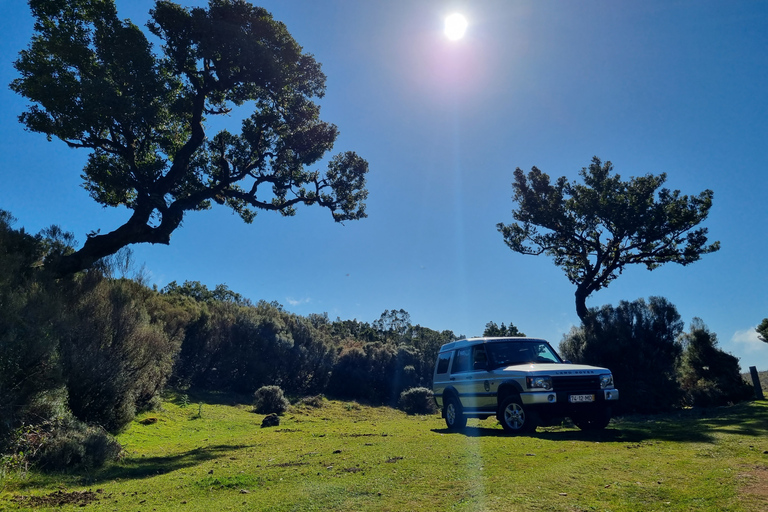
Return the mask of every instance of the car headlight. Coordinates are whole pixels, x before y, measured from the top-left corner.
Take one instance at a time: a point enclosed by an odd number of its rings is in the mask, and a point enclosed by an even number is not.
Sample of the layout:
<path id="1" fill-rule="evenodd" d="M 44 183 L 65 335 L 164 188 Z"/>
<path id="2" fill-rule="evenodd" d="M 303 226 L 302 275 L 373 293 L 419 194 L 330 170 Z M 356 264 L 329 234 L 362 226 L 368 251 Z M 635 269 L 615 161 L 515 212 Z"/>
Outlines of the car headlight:
<path id="1" fill-rule="evenodd" d="M 602 389 L 611 388 L 613 388 L 614 384 L 613 378 L 612 374 L 608 373 L 610 374 L 604 374 L 600 375 L 600 384 Z"/>
<path id="2" fill-rule="evenodd" d="M 552 389 L 552 381 L 551 377 L 547 376 L 535 376 L 531 377 L 526 378 L 528 388 L 540 388 L 548 390 Z"/>

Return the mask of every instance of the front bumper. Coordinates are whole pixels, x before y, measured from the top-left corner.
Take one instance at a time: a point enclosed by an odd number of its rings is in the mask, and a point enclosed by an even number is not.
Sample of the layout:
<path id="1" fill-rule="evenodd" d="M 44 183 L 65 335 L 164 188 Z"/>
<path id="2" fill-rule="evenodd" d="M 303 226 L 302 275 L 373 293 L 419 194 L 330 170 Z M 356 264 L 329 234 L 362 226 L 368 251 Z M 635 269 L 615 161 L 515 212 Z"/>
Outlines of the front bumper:
<path id="1" fill-rule="evenodd" d="M 523 393 L 519 394 L 524 405 L 566 404 L 576 406 L 583 404 L 605 403 L 607 405 L 619 399 L 619 390 L 615 389 L 603 389 L 599 391 L 586 391 L 582 392 L 576 391 L 559 392 L 554 390 Z M 594 395 L 595 399 L 594 402 L 586 402 L 576 403 L 570 402 L 570 395 Z"/>

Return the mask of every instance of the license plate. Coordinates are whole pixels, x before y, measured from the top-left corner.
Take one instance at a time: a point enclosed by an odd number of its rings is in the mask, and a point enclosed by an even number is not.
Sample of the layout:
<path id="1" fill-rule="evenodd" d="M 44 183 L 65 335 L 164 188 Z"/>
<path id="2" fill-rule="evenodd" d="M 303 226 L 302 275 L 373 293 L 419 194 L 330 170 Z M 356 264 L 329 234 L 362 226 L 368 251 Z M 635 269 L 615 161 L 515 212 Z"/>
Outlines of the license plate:
<path id="1" fill-rule="evenodd" d="M 579 395 L 570 395 L 568 400 L 572 403 L 578 403 L 595 402 L 595 394 L 581 394 Z"/>

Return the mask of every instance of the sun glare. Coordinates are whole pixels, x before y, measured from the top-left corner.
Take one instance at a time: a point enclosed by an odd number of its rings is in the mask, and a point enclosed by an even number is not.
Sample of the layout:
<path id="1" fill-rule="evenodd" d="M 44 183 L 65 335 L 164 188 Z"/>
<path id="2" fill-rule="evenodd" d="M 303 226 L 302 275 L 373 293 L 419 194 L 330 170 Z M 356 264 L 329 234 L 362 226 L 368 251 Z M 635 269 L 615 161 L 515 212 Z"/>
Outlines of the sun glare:
<path id="1" fill-rule="evenodd" d="M 447 38 L 454 41 L 461 39 L 465 34 L 468 24 L 467 20 L 462 14 L 454 13 L 445 18 L 445 27 L 444 31 Z"/>

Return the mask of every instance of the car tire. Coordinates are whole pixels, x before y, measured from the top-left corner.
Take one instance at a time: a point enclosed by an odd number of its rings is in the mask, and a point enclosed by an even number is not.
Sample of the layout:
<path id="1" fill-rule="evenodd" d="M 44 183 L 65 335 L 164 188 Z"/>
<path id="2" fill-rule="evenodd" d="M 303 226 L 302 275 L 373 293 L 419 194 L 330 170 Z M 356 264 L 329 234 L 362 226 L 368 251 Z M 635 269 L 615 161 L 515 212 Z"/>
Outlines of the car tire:
<path id="1" fill-rule="evenodd" d="M 466 427 L 467 419 L 463 412 L 463 408 L 458 398 L 454 396 L 450 396 L 446 398 L 444 408 L 443 415 L 445 419 L 446 425 L 449 430 L 455 431 L 464 429 Z"/>
<path id="2" fill-rule="evenodd" d="M 611 412 L 609 408 L 604 408 L 597 411 L 587 414 L 576 415 L 571 418 L 573 422 L 580 430 L 587 431 L 593 431 L 605 429 L 609 423 L 611 418 Z"/>
<path id="3" fill-rule="evenodd" d="M 531 413 L 524 407 L 519 396 L 512 395 L 503 400 L 498 412 L 497 418 L 506 432 L 514 434 L 526 433 L 535 431 L 537 425 L 535 415 Z"/>

